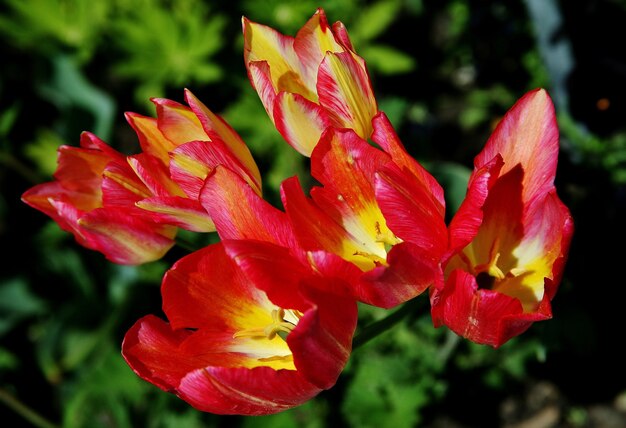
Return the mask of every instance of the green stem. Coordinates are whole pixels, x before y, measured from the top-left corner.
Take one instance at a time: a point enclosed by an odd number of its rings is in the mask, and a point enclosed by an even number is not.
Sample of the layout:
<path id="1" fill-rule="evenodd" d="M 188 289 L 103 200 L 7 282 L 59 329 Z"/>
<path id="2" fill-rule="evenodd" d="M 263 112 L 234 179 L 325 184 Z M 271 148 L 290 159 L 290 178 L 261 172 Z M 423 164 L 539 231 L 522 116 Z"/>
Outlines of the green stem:
<path id="1" fill-rule="evenodd" d="M 3 388 L 0 388 L 0 401 L 7 405 L 7 406 L 27 420 L 35 426 L 39 428 L 58 428 L 57 426 L 46 419 L 20 401 L 10 393 Z"/>
<path id="2" fill-rule="evenodd" d="M 415 313 L 417 308 L 421 303 L 416 299 L 412 299 L 390 315 L 382 319 L 372 323 L 363 328 L 361 332 L 354 337 L 352 345 L 353 350 L 363 345 L 405 319 L 409 315 Z"/>

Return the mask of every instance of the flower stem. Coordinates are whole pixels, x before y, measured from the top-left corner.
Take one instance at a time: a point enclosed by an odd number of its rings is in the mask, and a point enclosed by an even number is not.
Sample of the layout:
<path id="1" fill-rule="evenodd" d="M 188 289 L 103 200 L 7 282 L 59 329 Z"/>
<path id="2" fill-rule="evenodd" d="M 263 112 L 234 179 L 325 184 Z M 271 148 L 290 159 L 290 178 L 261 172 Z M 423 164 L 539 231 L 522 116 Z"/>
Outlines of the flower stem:
<path id="1" fill-rule="evenodd" d="M 57 426 L 46 419 L 20 401 L 10 393 L 3 388 L 0 388 L 0 401 L 7 405 L 7 406 L 27 420 L 35 426 L 39 428 L 57 428 Z"/>
<path id="2" fill-rule="evenodd" d="M 417 308 L 421 303 L 416 299 L 412 299 L 404 304 L 403 306 L 388 316 L 372 323 L 363 328 L 361 332 L 354 337 L 352 345 L 353 350 L 363 345 L 382 333 L 388 330 L 392 327 L 405 319 L 409 315 L 415 313 Z"/>

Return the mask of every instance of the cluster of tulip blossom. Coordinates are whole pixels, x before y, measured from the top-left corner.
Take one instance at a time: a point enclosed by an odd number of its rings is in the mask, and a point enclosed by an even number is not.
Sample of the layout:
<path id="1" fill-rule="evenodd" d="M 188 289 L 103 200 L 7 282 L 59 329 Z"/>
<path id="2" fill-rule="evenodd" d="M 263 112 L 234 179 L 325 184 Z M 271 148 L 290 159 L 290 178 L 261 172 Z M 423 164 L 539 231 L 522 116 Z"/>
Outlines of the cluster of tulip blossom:
<path id="1" fill-rule="evenodd" d="M 560 140 L 553 105 L 545 89 L 530 90 L 507 112 L 475 159 L 465 199 L 447 225 L 443 189 L 430 173 L 408 154 L 384 112 L 379 111 L 364 59 L 356 54 L 342 22 L 331 26 L 320 8 L 293 37 L 243 18 L 244 56 L 248 76 L 275 127 L 293 148 L 310 159 L 311 175 L 318 184 L 305 193 L 297 177 L 288 178 L 280 186 L 281 210 L 263 199 L 260 172 L 248 148 L 233 128 L 186 90 L 185 105 L 166 99 L 153 99 L 157 118 L 127 112 L 126 118 L 138 136 L 142 152 L 131 156 L 122 155 L 91 133 L 83 132 L 79 147 L 61 146 L 54 181 L 35 186 L 23 193 L 23 201 L 51 217 L 83 246 L 101 252 L 113 263 L 140 264 L 160 259 L 174 245 L 177 229 L 218 233 L 219 241 L 179 259 L 164 275 L 161 291 L 166 321 L 151 315 L 142 318 L 127 332 L 122 345 L 123 358 L 138 376 L 176 395 L 200 410 L 220 414 L 258 415 L 275 413 L 300 405 L 335 384 L 349 358 L 358 315 L 357 301 L 389 310 L 428 291 L 434 327 L 445 326 L 464 338 L 497 348 L 538 321 L 552 318 L 551 304 L 562 275 L 573 231 L 572 216 L 557 195 L 554 184 Z"/>

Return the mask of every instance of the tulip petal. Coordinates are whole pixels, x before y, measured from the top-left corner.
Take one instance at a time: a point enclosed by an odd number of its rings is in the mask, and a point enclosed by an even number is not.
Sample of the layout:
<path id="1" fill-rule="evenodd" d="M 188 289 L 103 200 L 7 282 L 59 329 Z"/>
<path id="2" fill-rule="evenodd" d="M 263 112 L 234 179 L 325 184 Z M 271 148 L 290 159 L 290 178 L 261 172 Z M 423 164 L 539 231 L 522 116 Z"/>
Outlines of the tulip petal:
<path id="1" fill-rule="evenodd" d="M 218 233 L 222 239 L 252 239 L 275 243 L 288 247 L 295 246 L 295 238 L 285 213 L 277 209 L 264 200 L 245 182 L 238 175 L 226 168 L 218 166 L 208 179 L 200 195 L 200 201 L 215 223 Z"/>
<path id="2" fill-rule="evenodd" d="M 432 303 L 432 314 L 435 327 L 444 324 L 456 333 L 476 343 L 489 345 L 495 348 L 500 346 L 511 338 L 524 332 L 536 321 L 548 319 L 550 316 L 540 312 L 525 315 L 519 300 L 491 290 L 479 289 L 474 276 L 460 270 L 454 270 L 450 276 L 441 294 L 437 294 Z"/>
<path id="3" fill-rule="evenodd" d="M 440 205 L 434 198 L 429 188 L 425 188 L 421 182 L 413 179 L 413 175 L 403 174 L 398 167 L 393 164 L 389 164 L 379 170 L 376 182 L 376 198 L 391 230 L 401 239 L 415 245 L 425 251 L 433 254 L 434 258 L 440 258 L 444 253 L 447 247 L 447 231 L 444 218 L 440 210 Z"/>
<path id="4" fill-rule="evenodd" d="M 173 196 L 184 196 L 185 194 L 176 182 L 172 180 L 168 168 L 159 159 L 146 153 L 142 153 L 127 157 L 127 161 L 135 173 L 142 181 L 152 194 L 160 197 Z"/>
<path id="5" fill-rule="evenodd" d="M 294 37 L 286 36 L 267 26 L 253 22 L 244 17 L 242 21 L 244 40 L 244 60 L 246 65 L 260 61 L 267 62 L 270 72 L 267 76 L 271 79 L 272 85 L 276 93 L 283 91 L 297 93 L 312 101 L 317 101 L 315 86 L 307 86 L 307 82 L 303 80 L 304 73 L 302 69 L 302 65 L 294 49 Z"/>
<path id="6" fill-rule="evenodd" d="M 318 67 L 324 58 L 326 52 L 344 52 L 343 46 L 336 41 L 323 9 L 319 8 L 314 14 L 297 33 L 293 45 L 295 51 L 302 66 L 303 79 L 307 82 L 307 87 L 314 88 L 316 83 Z"/>
<path id="7" fill-rule="evenodd" d="M 206 211 L 198 201 L 183 197 L 175 196 L 168 196 L 146 198 L 138 202 L 134 205 L 149 212 L 149 216 L 154 222 L 177 226 L 190 231 L 197 232 L 211 232 L 215 231 L 215 226 L 211 218 Z"/>
<path id="8" fill-rule="evenodd" d="M 194 111 L 190 108 L 172 100 L 161 98 L 152 98 L 151 101 L 156 105 L 157 121 L 157 125 L 159 130 L 166 139 L 172 142 L 175 148 L 190 141 L 203 140 L 207 140 L 207 135 Z"/>
<path id="9" fill-rule="evenodd" d="M 501 156 L 497 156 L 489 163 L 484 165 L 481 169 L 475 170 L 471 176 L 468 185 L 468 190 L 465 198 L 449 224 L 450 248 L 450 252 L 453 253 L 460 250 L 470 243 L 478 233 L 479 228 L 483 221 L 483 207 L 489 194 L 489 190 L 493 185 L 498 176 L 503 163 Z"/>
<path id="10" fill-rule="evenodd" d="M 169 153 L 176 148 L 176 144 L 165 137 L 159 129 L 157 119 L 130 112 L 126 112 L 125 116 L 128 122 L 137 134 L 142 151 L 161 160 L 164 165 L 169 165 Z"/>
<path id="11" fill-rule="evenodd" d="M 367 139 L 372 135 L 372 120 L 378 110 L 377 103 L 372 90 L 367 72 L 363 65 L 356 60 L 351 52 L 333 53 L 328 52 L 320 65 L 317 83 L 317 90 L 320 105 L 327 111 L 331 121 L 335 127 L 353 129 L 360 137 Z"/>
<path id="12" fill-rule="evenodd" d="M 386 153 L 390 155 L 396 165 L 402 169 L 406 169 L 428 188 L 433 197 L 437 200 L 440 206 L 440 210 L 442 217 L 444 214 L 445 206 L 445 202 L 443 189 L 436 179 L 411 156 L 406 150 L 395 131 L 391 123 L 384 112 L 380 112 L 372 119 L 373 129 L 372 140 L 382 148 Z"/>
<path id="13" fill-rule="evenodd" d="M 226 369 L 218 367 L 210 367 L 189 373 L 182 381 L 180 387 L 181 396 L 199 410 L 220 414 L 232 414 L 254 416 L 278 413 L 302 404 L 317 395 L 321 390 L 313 386 L 294 371 L 275 371 L 266 367 L 259 367 L 252 369 Z"/>
<path id="14" fill-rule="evenodd" d="M 96 248 L 103 253 L 111 261 L 115 263 L 132 265 L 144 263 L 160 259 L 174 244 L 173 238 L 176 233 L 176 228 L 169 226 L 163 226 L 147 221 L 147 216 L 135 207 L 117 207 L 115 208 L 99 208 L 83 215 L 78 221 L 78 225 L 83 229 L 91 248 Z"/>
<path id="15" fill-rule="evenodd" d="M 498 154 L 502 156 L 504 164 L 501 174 L 505 174 L 519 163 L 524 171 L 524 201 L 528 200 L 537 193 L 541 194 L 549 191 L 553 186 L 557 163 L 559 146 L 559 137 L 553 104 L 546 91 L 542 89 L 536 89 L 525 94 L 506 114 L 500 122 L 487 142 L 484 148 L 475 160 L 475 167 L 479 169 Z"/>
<path id="16" fill-rule="evenodd" d="M 270 119 L 274 122 L 274 106 L 277 92 L 272 82 L 270 72 L 269 64 L 265 61 L 255 61 L 253 62 L 247 63 L 247 67 L 249 79 L 252 85 L 258 93 L 262 103 Z"/>
<path id="17" fill-rule="evenodd" d="M 247 170 L 229 149 L 225 143 L 220 140 L 215 140 L 211 141 L 195 141 L 184 144 L 180 146 L 171 153 L 170 173 L 172 177 L 188 196 L 193 199 L 198 199 L 200 192 L 209 173 L 211 173 L 216 166 L 223 165 L 236 173 L 248 182 L 254 188 L 256 192 L 260 192 L 260 188 L 256 187 L 256 182 L 247 174 Z"/>
<path id="18" fill-rule="evenodd" d="M 188 90 L 185 90 L 185 98 L 189 105 L 200 121 L 206 133 L 209 137 L 211 141 L 220 141 L 224 143 L 230 153 L 238 160 L 237 165 L 241 165 L 242 175 L 248 181 L 260 192 L 261 186 L 261 178 L 259 170 L 247 146 L 231 126 L 223 119 L 210 110 Z"/>
<path id="19" fill-rule="evenodd" d="M 383 308 L 388 309 L 396 306 L 418 296 L 432 285 L 441 283 L 439 264 L 439 259 L 429 252 L 424 251 L 411 243 L 404 242 L 394 246 L 389 252 L 387 258 L 388 266 L 379 266 L 362 275 L 357 290 L 355 294 L 359 301 Z"/>
<path id="20" fill-rule="evenodd" d="M 310 156 L 324 130 L 331 124 L 326 113 L 320 106 L 297 94 L 285 92 L 280 92 L 275 100 L 273 115 L 275 125 L 277 129 L 289 144 L 301 154 L 308 157 Z"/>

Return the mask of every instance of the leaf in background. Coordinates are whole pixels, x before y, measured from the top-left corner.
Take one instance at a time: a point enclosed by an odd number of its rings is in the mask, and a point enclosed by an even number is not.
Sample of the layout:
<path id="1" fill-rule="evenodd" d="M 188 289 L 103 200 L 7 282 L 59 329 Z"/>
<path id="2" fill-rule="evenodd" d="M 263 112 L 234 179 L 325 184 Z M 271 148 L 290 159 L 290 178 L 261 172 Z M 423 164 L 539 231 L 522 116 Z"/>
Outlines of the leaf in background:
<path id="1" fill-rule="evenodd" d="M 57 167 L 57 149 L 66 142 L 61 137 L 52 130 L 37 130 L 36 140 L 28 143 L 24 149 L 24 153 L 33 163 L 41 174 L 47 178 L 51 177 Z"/>
<path id="2" fill-rule="evenodd" d="M 67 115 L 74 115 L 71 109 L 77 107 L 89 113 L 94 119 L 93 127 L 86 128 L 84 124 L 79 125 L 81 130 L 89 129 L 105 141 L 110 137 L 115 111 L 115 103 L 111 96 L 91 84 L 73 59 L 65 55 L 57 55 L 52 58 L 53 68 L 52 80 L 38 87 L 43 97 L 56 106 Z"/>
<path id="3" fill-rule="evenodd" d="M 141 400 L 149 389 L 149 385 L 137 377 L 129 368 L 119 354 L 119 348 L 109 344 L 102 352 L 97 361 L 82 367 L 73 383 L 68 382 L 63 399 L 65 400 L 63 419 L 65 428 L 81 428 L 86 427 L 93 428 L 106 427 L 131 428 L 135 426 L 131 419 L 131 407 Z"/>
<path id="4" fill-rule="evenodd" d="M 437 180 L 445 190 L 444 194 L 446 203 L 446 216 L 451 218 L 458 209 L 466 195 L 468 181 L 472 170 L 462 165 L 450 162 L 436 162 L 428 165 L 427 168 L 429 171 Z"/>
<path id="5" fill-rule="evenodd" d="M 112 2 L 105 0 L 7 0 L 7 5 L 11 10 L 10 14 L 0 16 L 0 33 L 4 33 L 15 45 L 41 51 L 46 55 L 66 51 L 68 47 L 76 53 L 75 58 L 82 63 L 90 60 L 99 42 L 103 29 L 107 24 L 111 10 Z"/>
<path id="6" fill-rule="evenodd" d="M 326 426 L 325 421 L 327 410 L 323 404 L 322 400 L 318 400 L 314 399 L 296 408 L 280 413 L 274 415 L 244 418 L 242 420 L 241 428 L 262 428 L 266 427 L 277 428 L 322 428 Z"/>
<path id="7" fill-rule="evenodd" d="M 148 97 L 163 96 L 166 87 L 189 87 L 192 83 L 205 84 L 219 80 L 223 74 L 222 67 L 211 59 L 223 46 L 223 30 L 226 22 L 223 16 L 209 13 L 205 3 L 195 0 L 183 2 L 174 2 L 170 8 L 168 3 L 154 0 L 144 2 L 143 7 L 130 9 L 114 23 L 113 41 L 122 52 L 123 59 L 114 65 L 114 70 L 121 76 L 134 79 L 139 82 L 135 94 L 137 101 L 143 104 L 149 103 Z"/>
<path id="8" fill-rule="evenodd" d="M 394 74 L 405 73 L 414 70 L 416 65 L 414 58 L 405 53 L 386 45 L 373 44 L 373 45 L 364 46 L 358 53 L 366 59 L 368 66 L 382 74 L 390 75 Z"/>
<path id="9" fill-rule="evenodd" d="M 16 278 L 0 283 L 0 336 L 3 335 L 13 328 L 16 324 L 25 319 L 43 313 L 46 307 L 45 302 L 31 292 L 28 287 L 26 281 L 20 278 Z"/>
<path id="10" fill-rule="evenodd" d="M 362 9 L 348 29 L 350 36 L 353 40 L 358 53 L 360 43 L 370 41 L 381 35 L 392 23 L 395 19 L 400 9 L 401 5 L 400 1 L 396 0 L 382 0 Z"/>
<path id="11" fill-rule="evenodd" d="M 0 373 L 5 370 L 11 370 L 17 368 L 19 365 L 19 361 L 17 356 L 13 353 L 3 347 L 0 347 Z"/>
<path id="12" fill-rule="evenodd" d="M 348 371 L 349 381 L 342 405 L 342 413 L 351 426 L 357 428 L 379 427 L 410 428 L 418 425 L 421 419 L 420 410 L 426 406 L 431 405 L 443 395 L 446 385 L 439 377 L 445 366 L 451 350 L 447 342 L 442 340 L 446 332 L 441 329 L 433 329 L 430 317 L 426 314 L 411 322 L 399 324 L 355 351 Z"/>

